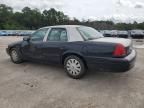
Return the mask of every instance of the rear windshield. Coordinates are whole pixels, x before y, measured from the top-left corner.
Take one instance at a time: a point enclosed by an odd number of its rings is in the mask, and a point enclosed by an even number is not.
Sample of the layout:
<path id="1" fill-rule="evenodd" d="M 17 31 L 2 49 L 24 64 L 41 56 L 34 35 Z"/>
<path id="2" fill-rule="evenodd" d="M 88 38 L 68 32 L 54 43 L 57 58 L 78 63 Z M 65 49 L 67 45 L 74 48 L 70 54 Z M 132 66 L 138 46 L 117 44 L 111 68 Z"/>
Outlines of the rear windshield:
<path id="1" fill-rule="evenodd" d="M 89 27 L 78 27 L 77 30 L 78 30 L 85 40 L 91 40 L 99 38 L 104 37 L 102 34 L 93 28 Z"/>

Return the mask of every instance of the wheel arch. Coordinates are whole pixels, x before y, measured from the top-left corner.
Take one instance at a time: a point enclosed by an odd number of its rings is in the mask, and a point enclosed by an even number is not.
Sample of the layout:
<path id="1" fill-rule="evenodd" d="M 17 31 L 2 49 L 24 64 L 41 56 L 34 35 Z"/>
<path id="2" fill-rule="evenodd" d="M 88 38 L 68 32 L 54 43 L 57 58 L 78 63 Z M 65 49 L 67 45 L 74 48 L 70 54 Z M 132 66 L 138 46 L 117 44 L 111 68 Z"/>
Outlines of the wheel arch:
<path id="1" fill-rule="evenodd" d="M 14 49 L 18 49 L 19 50 L 20 49 L 18 45 L 16 46 L 11 46 L 9 49 L 9 54 L 11 50 Z"/>
<path id="2" fill-rule="evenodd" d="M 71 56 L 73 55 L 78 57 L 83 61 L 85 66 L 86 66 L 87 69 L 88 67 L 86 61 L 81 53 L 75 52 L 68 52 L 63 54 L 61 59 L 61 63 L 64 64 L 64 61 L 66 57 Z"/>
<path id="3" fill-rule="evenodd" d="M 18 45 L 15 46 L 11 46 L 8 51 L 9 55 L 10 55 L 12 49 L 16 49 L 22 58 L 22 53 L 20 49 L 20 46 Z"/>
<path id="4" fill-rule="evenodd" d="M 8 53 L 10 56 L 11 50 L 15 48 L 14 46 L 10 47 L 8 49 Z"/>

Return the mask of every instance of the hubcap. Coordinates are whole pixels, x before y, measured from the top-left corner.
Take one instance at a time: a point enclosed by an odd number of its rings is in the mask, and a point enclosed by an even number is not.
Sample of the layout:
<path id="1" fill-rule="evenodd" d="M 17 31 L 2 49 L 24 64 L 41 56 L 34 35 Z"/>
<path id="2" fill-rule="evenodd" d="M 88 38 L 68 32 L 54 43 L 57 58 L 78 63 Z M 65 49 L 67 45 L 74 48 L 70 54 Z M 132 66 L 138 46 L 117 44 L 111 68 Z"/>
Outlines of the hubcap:
<path id="1" fill-rule="evenodd" d="M 69 59 L 66 64 L 66 68 L 68 72 L 72 75 L 79 75 L 79 74 L 81 71 L 81 66 L 79 62 L 80 61 L 78 61 L 75 59 Z"/>
<path id="2" fill-rule="evenodd" d="M 11 53 L 11 54 L 13 61 L 17 61 L 18 59 L 18 55 L 16 51 L 14 49 Z"/>

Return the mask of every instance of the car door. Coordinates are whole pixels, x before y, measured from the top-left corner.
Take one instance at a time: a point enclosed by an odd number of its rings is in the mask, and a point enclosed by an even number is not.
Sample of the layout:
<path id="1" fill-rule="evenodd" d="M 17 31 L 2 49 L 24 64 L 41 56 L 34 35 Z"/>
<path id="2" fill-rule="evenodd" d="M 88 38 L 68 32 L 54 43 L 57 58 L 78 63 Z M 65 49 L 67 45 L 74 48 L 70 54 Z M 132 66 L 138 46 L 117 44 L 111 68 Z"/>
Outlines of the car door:
<path id="1" fill-rule="evenodd" d="M 43 58 L 41 52 L 42 54 L 41 50 L 38 50 L 42 47 L 44 38 L 45 37 L 48 31 L 48 28 L 43 28 L 38 30 L 32 34 L 29 41 L 24 41 L 22 45 L 22 52 L 25 57 L 31 59 L 36 59 L 37 60 L 38 59 L 39 60 Z"/>
<path id="2" fill-rule="evenodd" d="M 68 39 L 67 32 L 65 28 L 51 28 L 51 29 L 47 37 L 46 42 L 43 43 L 41 50 L 42 53 L 43 51 L 43 56 L 44 58 L 42 59 L 46 60 L 51 63 L 60 63 L 62 53 L 66 50 L 65 47 L 65 46 L 67 43 Z"/>

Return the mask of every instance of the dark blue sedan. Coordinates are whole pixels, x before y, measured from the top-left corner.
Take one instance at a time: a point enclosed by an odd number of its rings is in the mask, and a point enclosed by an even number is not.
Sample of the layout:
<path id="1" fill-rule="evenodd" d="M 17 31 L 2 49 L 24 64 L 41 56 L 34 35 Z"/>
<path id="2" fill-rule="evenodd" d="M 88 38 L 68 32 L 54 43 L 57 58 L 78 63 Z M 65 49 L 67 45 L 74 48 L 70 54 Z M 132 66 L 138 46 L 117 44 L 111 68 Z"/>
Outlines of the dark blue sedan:
<path id="1" fill-rule="evenodd" d="M 17 64 L 23 62 L 24 60 L 39 61 L 52 63 L 56 64 L 60 64 L 64 65 L 64 67 L 68 75 L 73 78 L 80 78 L 85 74 L 87 69 L 92 68 L 96 69 L 95 68 L 117 72 L 123 72 L 127 71 L 133 67 L 135 63 L 136 55 L 136 51 L 133 49 L 131 39 L 115 38 L 105 37 L 96 30 L 90 27 L 83 26 L 77 25 L 61 25 L 59 26 L 52 26 L 41 28 L 28 37 L 24 37 L 22 41 L 8 45 L 8 47 L 6 50 L 9 55 L 10 55 L 12 62 L 17 63 Z"/>

